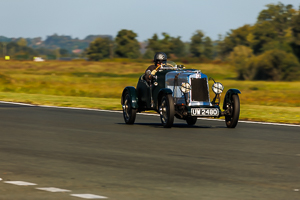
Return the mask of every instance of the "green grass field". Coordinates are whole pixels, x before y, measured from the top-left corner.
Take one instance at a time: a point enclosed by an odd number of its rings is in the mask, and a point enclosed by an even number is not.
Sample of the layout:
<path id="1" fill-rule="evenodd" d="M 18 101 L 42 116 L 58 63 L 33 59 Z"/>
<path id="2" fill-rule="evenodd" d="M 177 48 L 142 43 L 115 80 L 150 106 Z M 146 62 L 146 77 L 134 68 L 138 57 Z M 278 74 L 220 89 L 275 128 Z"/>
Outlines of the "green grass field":
<path id="1" fill-rule="evenodd" d="M 21 61 L 0 61 L 0 100 L 36 104 L 63 106 L 121 110 L 120 99 L 122 91 L 125 86 L 135 86 L 139 77 L 151 63 L 135 63 L 124 60 L 121 62 L 98 62 L 76 61 L 49 61 L 43 62 Z M 225 91 L 231 88 L 238 88 L 241 92 L 240 98 L 241 104 L 241 112 L 240 119 L 249 120 L 300 124 L 300 82 L 277 82 L 255 81 L 239 81 L 235 80 L 236 74 L 232 66 L 224 64 L 190 64 L 184 66 L 187 68 L 194 68 L 202 70 L 202 72 L 222 83 L 225 87 Z M 211 91 L 211 99 L 214 93 Z"/>

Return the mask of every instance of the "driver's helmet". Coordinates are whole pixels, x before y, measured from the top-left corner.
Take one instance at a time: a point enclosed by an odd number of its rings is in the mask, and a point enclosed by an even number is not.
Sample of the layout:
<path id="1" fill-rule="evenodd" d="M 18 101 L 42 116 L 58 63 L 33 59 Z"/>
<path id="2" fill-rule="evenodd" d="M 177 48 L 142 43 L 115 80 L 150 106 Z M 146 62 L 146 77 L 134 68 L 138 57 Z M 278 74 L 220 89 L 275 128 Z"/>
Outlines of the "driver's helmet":
<path id="1" fill-rule="evenodd" d="M 155 54 L 154 59 L 155 66 L 157 66 L 158 62 L 159 64 L 161 63 L 165 65 L 167 61 L 167 55 L 163 52 L 159 52 Z"/>

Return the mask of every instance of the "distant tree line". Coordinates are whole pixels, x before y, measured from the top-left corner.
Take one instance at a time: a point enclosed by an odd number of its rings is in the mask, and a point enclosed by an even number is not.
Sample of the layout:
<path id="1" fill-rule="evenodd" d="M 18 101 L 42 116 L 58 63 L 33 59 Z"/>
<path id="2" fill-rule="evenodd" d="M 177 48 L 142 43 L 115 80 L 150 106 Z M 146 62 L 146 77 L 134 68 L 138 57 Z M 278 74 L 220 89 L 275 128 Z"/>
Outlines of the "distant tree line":
<path id="1" fill-rule="evenodd" d="M 0 36 L 0 55 L 6 54 L 11 56 L 17 59 L 32 59 L 32 56 L 42 56 L 48 59 L 57 59 L 63 57 L 81 57 L 84 50 L 88 47 L 91 42 L 100 37 L 112 39 L 112 36 L 108 35 L 90 35 L 83 39 L 73 38 L 69 36 L 53 34 L 53 35 L 49 36 L 43 41 L 41 37 L 31 38 L 11 38 Z"/>
<path id="2" fill-rule="evenodd" d="M 106 59 L 118 58 L 143 59 L 152 59 L 155 53 L 160 51 L 165 52 L 170 59 L 186 63 L 191 62 L 208 62 L 214 60 L 219 60 L 229 62 L 234 65 L 238 74 L 238 79 L 245 80 L 300 80 L 300 9 L 294 9 L 292 5 L 285 5 L 279 2 L 278 4 L 272 4 L 266 5 L 266 9 L 262 10 L 257 17 L 257 22 L 253 25 L 245 25 L 236 29 L 232 29 L 223 38 L 221 35 L 217 41 L 213 41 L 200 30 L 196 30 L 192 35 L 189 42 L 183 42 L 180 37 L 174 37 L 167 33 L 163 32 L 160 37 L 156 34 L 144 42 L 137 41 L 137 34 L 131 30 L 124 29 L 119 31 L 115 37 L 104 35 L 90 35 L 83 40 L 73 39 L 69 36 L 60 36 L 55 34 L 47 37 L 46 41 L 41 41 L 41 38 L 27 39 L 22 38 L 12 41 L 0 35 L 0 48 L 6 51 L 9 55 L 13 55 L 17 58 L 24 58 L 34 55 L 47 55 L 49 59 L 56 59 L 60 57 L 73 56 L 80 56 L 95 61 Z M 72 54 L 73 49 L 85 49 L 81 54 Z M 142 46 L 145 46 L 144 51 Z"/>
<path id="3" fill-rule="evenodd" d="M 7 55 L 16 60 L 31 60 L 34 58 L 32 57 L 42 56 L 42 57 L 47 59 L 48 60 L 53 60 L 58 59 L 64 57 L 76 57 L 77 55 L 73 53 L 69 53 L 66 49 L 59 49 L 61 48 L 54 49 L 42 48 L 44 47 L 36 48 L 32 48 L 28 46 L 26 46 L 26 40 L 22 39 L 21 39 L 16 42 L 0 42 L 0 55 L 3 57 Z"/>

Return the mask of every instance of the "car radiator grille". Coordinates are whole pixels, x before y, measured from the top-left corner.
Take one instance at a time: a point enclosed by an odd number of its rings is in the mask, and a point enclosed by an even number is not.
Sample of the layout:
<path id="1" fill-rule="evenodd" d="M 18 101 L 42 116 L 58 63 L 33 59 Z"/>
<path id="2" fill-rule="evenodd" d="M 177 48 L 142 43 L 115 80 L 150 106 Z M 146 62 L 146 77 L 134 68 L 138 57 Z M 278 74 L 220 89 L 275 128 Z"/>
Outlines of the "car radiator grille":
<path id="1" fill-rule="evenodd" d="M 191 96 L 192 101 L 209 101 L 208 92 L 207 79 L 205 78 L 200 79 L 194 78 L 192 78 L 191 81 L 191 85 L 192 89 Z"/>

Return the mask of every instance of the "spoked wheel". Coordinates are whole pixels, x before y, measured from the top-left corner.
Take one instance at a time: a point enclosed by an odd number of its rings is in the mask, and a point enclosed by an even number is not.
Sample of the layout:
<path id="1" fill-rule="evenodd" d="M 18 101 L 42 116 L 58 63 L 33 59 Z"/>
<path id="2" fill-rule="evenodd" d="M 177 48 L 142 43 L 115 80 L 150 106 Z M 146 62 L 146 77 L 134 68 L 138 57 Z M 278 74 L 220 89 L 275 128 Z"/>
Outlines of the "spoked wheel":
<path id="1" fill-rule="evenodd" d="M 186 120 L 187 124 L 190 125 L 194 125 L 197 121 L 197 117 L 188 117 Z"/>
<path id="2" fill-rule="evenodd" d="M 124 103 L 122 107 L 123 107 L 123 114 L 124 120 L 126 124 L 133 124 L 135 120 L 136 116 L 136 109 L 132 108 L 131 102 L 131 98 L 128 92 L 126 94 L 125 92 L 124 99 Z"/>
<path id="3" fill-rule="evenodd" d="M 174 104 L 172 96 L 170 94 L 168 95 L 164 95 L 161 100 L 161 102 L 159 106 L 159 110 L 161 121 L 164 127 L 165 128 L 169 128 L 173 125 L 175 112 Z"/>
<path id="4" fill-rule="evenodd" d="M 229 106 L 230 112 L 230 114 L 225 116 L 226 126 L 229 128 L 235 128 L 237 124 L 239 119 L 240 109 L 240 105 L 239 96 L 237 94 L 233 94 L 231 98 L 231 102 Z"/>

